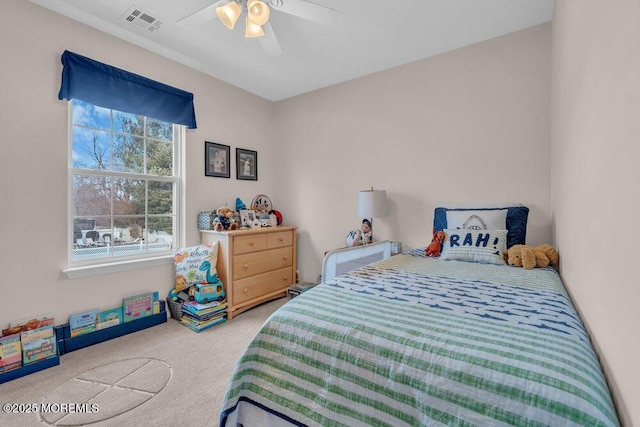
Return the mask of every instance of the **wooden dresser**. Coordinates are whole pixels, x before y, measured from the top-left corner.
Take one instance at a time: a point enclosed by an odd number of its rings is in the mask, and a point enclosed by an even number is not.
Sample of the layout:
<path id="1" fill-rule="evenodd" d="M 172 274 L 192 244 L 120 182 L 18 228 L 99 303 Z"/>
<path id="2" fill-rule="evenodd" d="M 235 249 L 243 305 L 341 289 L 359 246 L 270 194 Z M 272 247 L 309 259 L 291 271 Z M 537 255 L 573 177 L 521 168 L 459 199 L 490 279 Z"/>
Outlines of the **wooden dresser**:
<path id="1" fill-rule="evenodd" d="M 290 226 L 280 226 L 217 232 L 217 231 L 201 230 L 201 242 L 206 243 L 219 242 L 219 250 L 217 268 L 219 279 L 223 282 L 227 295 L 228 306 L 227 313 L 229 321 L 234 316 L 265 301 L 287 295 L 287 288 L 295 282 L 296 256 L 296 227 Z"/>

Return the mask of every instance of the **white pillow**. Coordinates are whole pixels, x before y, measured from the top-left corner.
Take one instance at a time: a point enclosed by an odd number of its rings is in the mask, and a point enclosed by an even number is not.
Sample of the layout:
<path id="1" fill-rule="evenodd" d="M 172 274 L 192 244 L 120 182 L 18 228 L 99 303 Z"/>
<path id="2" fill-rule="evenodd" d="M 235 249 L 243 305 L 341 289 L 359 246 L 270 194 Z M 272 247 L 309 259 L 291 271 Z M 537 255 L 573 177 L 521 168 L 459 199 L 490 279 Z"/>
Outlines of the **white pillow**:
<path id="1" fill-rule="evenodd" d="M 478 210 L 446 210 L 447 229 L 462 229 L 485 230 L 507 230 L 507 222 L 506 220 L 508 209 L 482 209 Z"/>
<path id="2" fill-rule="evenodd" d="M 217 242 L 177 249 L 175 252 L 174 259 L 176 279 L 176 285 L 175 289 L 179 291 L 199 283 L 215 283 L 217 280 L 217 264 L 218 248 L 219 242 Z"/>
<path id="3" fill-rule="evenodd" d="M 440 258 L 446 260 L 459 260 L 473 262 L 495 264 L 502 265 L 506 264 L 503 256 L 506 249 L 507 235 L 507 230 L 485 230 L 463 229 L 445 229 L 445 238 Z"/>

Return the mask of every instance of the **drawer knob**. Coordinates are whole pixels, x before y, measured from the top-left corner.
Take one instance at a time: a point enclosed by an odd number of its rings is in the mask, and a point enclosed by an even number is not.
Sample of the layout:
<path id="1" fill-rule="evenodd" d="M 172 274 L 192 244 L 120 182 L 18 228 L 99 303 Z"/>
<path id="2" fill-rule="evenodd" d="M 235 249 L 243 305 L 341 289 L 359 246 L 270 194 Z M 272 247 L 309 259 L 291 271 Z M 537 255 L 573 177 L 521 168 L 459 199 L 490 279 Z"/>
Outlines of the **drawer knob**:
<path id="1" fill-rule="evenodd" d="M 249 246 L 254 246 L 254 242 L 249 242 Z"/>
<path id="2" fill-rule="evenodd" d="M 289 257 L 287 256 L 283 256 L 283 260 L 288 260 Z"/>
<path id="3" fill-rule="evenodd" d="M 244 269 L 248 269 L 249 265 L 248 264 L 244 264 L 243 267 Z"/>
<path id="4" fill-rule="evenodd" d="M 284 242 L 284 238 L 280 238 L 278 239 L 280 242 Z"/>
<path id="5" fill-rule="evenodd" d="M 283 281 L 288 281 L 288 276 L 284 276 L 283 279 Z"/>
<path id="6" fill-rule="evenodd" d="M 244 288 L 243 291 L 243 293 L 246 293 L 244 294 L 248 293 L 248 288 Z"/>

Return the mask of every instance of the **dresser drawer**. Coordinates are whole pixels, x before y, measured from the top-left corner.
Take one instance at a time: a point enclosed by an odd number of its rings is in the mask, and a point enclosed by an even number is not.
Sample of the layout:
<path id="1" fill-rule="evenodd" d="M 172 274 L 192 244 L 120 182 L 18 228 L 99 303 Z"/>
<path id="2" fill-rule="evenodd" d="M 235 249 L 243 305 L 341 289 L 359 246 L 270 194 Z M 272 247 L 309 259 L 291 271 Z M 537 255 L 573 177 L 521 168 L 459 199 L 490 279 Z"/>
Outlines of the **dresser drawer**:
<path id="1" fill-rule="evenodd" d="M 203 243 L 219 242 L 219 253 L 217 265 L 218 276 L 223 283 L 227 292 L 227 319 L 231 320 L 235 316 L 264 302 L 276 298 L 286 296 L 286 290 L 296 280 L 296 258 L 297 235 L 295 226 L 278 226 L 276 227 L 263 227 L 248 229 L 218 231 L 212 230 L 201 230 L 201 238 Z"/>
<path id="2" fill-rule="evenodd" d="M 293 242 L 293 233 L 290 231 L 283 231 L 277 232 L 267 234 L 267 248 L 269 249 L 287 246 L 291 246 Z"/>
<path id="3" fill-rule="evenodd" d="M 233 262 L 233 273 L 234 279 L 240 279 L 272 270 L 292 265 L 293 253 L 292 247 L 286 247 L 282 248 L 240 255 L 235 256 Z"/>
<path id="4" fill-rule="evenodd" d="M 236 236 L 234 240 L 233 251 L 234 255 L 247 253 L 267 249 L 267 242 L 266 235 L 262 234 L 250 234 L 252 235 L 240 236 Z"/>
<path id="5" fill-rule="evenodd" d="M 293 282 L 293 271 L 292 267 L 288 267 L 235 281 L 233 284 L 233 299 L 232 304 L 235 305 L 260 297 L 266 294 L 280 290 L 285 291 Z"/>

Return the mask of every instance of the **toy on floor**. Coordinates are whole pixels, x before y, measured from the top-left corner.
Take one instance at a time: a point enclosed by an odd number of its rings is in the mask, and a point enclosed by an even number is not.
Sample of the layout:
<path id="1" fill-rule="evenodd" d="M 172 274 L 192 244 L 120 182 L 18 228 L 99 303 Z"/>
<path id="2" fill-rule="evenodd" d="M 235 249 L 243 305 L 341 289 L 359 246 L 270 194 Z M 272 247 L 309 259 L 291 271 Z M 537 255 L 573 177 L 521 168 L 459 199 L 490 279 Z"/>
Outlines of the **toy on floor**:
<path id="1" fill-rule="evenodd" d="M 222 282 L 218 280 L 212 283 L 195 284 L 194 300 L 199 303 L 208 303 L 216 301 L 221 301 L 225 299 L 226 295 Z"/>

